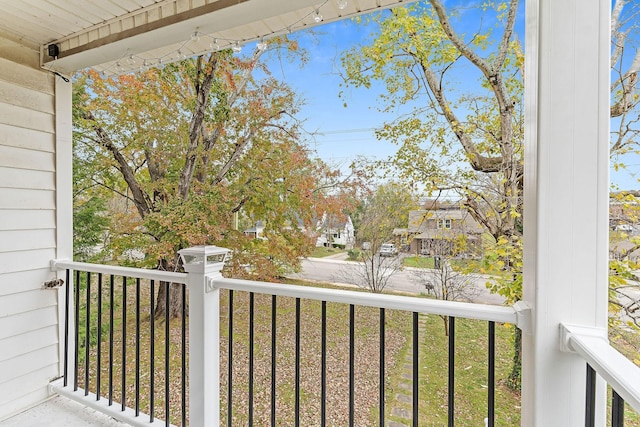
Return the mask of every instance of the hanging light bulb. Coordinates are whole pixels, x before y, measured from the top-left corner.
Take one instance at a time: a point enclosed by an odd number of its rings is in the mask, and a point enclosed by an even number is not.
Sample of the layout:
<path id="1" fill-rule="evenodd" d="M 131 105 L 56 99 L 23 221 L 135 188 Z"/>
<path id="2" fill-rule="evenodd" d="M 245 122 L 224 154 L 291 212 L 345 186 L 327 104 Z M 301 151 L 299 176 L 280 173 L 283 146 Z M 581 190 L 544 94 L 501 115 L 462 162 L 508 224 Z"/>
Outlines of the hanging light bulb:
<path id="1" fill-rule="evenodd" d="M 213 40 L 208 48 L 212 51 L 216 51 L 220 49 L 220 47 L 217 39 L 213 39 Z"/>
<path id="2" fill-rule="evenodd" d="M 319 9 L 317 9 L 315 14 L 313 18 L 314 22 L 318 23 L 322 22 L 323 18 L 324 17 L 320 14 Z"/>
<path id="3" fill-rule="evenodd" d="M 116 68 L 119 73 L 121 73 L 125 70 L 124 69 L 120 62 L 117 62 L 116 64 Z"/>
<path id="4" fill-rule="evenodd" d="M 186 59 L 186 55 L 180 50 L 178 50 L 177 53 L 177 59 L 180 60 L 184 60 Z"/>
<path id="5" fill-rule="evenodd" d="M 198 42 L 200 40 L 200 36 L 198 31 L 195 31 L 191 36 L 191 41 L 196 42 Z"/>
<path id="6" fill-rule="evenodd" d="M 236 53 L 237 53 L 241 52 L 242 48 L 237 40 L 233 46 L 232 45 L 232 50 Z"/>
<path id="7" fill-rule="evenodd" d="M 256 46 L 258 50 L 262 51 L 266 50 L 267 46 L 267 44 L 264 40 L 264 38 L 261 38 L 259 42 L 258 42 Z"/>
<path id="8" fill-rule="evenodd" d="M 134 56 L 132 55 L 130 55 L 128 59 L 126 61 L 129 66 L 131 66 L 135 65 L 136 62 Z"/>
<path id="9" fill-rule="evenodd" d="M 101 79 L 102 77 L 103 79 L 107 77 L 107 75 L 105 71 L 104 70 L 100 72 Z"/>
<path id="10" fill-rule="evenodd" d="M 147 59 L 143 60 L 143 63 L 141 71 L 144 72 L 148 71 L 149 67 L 147 60 L 145 60 Z"/>
<path id="11" fill-rule="evenodd" d="M 337 0 L 336 2 L 338 9 L 343 10 L 345 9 L 348 3 L 347 0 Z"/>

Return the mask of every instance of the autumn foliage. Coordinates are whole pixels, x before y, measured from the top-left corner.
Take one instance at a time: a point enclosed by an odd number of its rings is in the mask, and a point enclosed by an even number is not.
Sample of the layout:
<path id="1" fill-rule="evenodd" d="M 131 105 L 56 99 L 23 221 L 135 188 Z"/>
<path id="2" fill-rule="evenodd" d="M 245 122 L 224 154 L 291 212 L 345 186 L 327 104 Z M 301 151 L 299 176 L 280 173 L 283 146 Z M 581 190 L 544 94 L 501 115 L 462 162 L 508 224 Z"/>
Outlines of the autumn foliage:
<path id="1" fill-rule="evenodd" d="M 343 210 L 353 188 L 314 156 L 305 144 L 304 131 L 298 118 L 300 99 L 286 84 L 272 77 L 259 60 L 265 51 L 257 50 L 249 58 L 239 58 L 227 50 L 136 74 L 103 79 L 91 70 L 79 78 L 74 89 L 74 140 L 78 199 L 97 196 L 110 200 L 111 227 L 107 244 L 113 257 L 121 261 L 133 252 L 138 254 L 138 264 L 169 270 L 180 270 L 177 250 L 194 245 L 213 244 L 233 249 L 233 258 L 227 268 L 230 275 L 272 280 L 299 267 L 299 258 L 309 253 L 313 245 L 315 221 L 323 212 Z M 259 220 L 265 224 L 263 239 L 245 237 L 243 230 L 254 225 Z"/>

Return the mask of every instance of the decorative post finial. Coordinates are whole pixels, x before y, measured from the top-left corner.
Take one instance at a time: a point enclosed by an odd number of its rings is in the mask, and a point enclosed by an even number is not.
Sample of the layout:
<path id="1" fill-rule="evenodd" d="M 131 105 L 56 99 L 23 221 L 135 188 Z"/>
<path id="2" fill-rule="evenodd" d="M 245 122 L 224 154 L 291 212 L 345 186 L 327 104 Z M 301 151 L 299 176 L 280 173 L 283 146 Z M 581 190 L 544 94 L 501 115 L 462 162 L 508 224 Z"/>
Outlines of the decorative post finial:
<path id="1" fill-rule="evenodd" d="M 220 273 L 231 250 L 211 245 L 209 246 L 198 246 L 182 249 L 178 251 L 183 263 L 184 268 L 187 273 L 198 273 L 203 274 Z"/>

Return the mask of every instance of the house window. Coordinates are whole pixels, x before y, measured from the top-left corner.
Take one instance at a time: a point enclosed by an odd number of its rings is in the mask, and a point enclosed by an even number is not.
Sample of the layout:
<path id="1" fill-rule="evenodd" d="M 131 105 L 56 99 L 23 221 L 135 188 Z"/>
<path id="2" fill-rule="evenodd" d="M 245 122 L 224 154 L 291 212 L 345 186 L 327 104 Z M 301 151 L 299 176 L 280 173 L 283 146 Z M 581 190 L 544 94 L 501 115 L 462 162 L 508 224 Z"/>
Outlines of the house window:
<path id="1" fill-rule="evenodd" d="M 437 228 L 440 229 L 451 229 L 452 225 L 452 220 L 450 219 L 438 219 L 437 224 Z"/>

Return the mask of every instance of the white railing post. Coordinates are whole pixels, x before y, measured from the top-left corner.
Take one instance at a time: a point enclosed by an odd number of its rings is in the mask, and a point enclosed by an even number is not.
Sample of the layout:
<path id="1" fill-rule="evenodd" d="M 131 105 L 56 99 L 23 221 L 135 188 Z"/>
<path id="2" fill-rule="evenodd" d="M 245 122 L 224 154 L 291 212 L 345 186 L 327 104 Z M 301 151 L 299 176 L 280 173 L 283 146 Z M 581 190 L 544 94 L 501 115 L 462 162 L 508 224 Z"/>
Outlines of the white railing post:
<path id="1" fill-rule="evenodd" d="M 219 376 L 220 372 L 219 363 L 219 289 L 210 286 L 211 280 L 220 276 L 228 250 L 212 246 L 199 246 L 185 249 L 179 251 L 185 270 L 188 274 L 187 282 L 189 298 L 189 424 L 194 427 L 219 426 Z"/>

